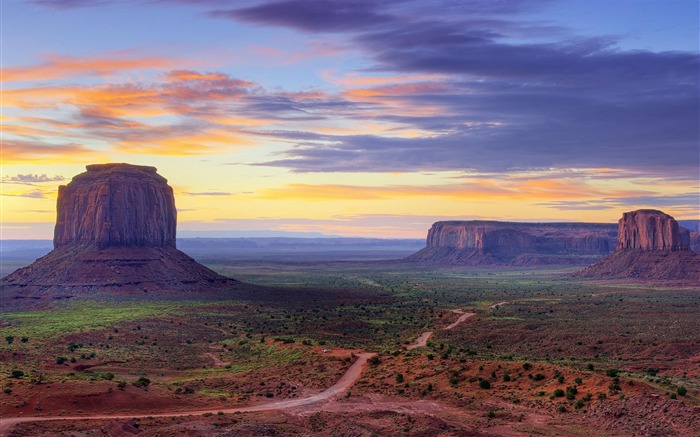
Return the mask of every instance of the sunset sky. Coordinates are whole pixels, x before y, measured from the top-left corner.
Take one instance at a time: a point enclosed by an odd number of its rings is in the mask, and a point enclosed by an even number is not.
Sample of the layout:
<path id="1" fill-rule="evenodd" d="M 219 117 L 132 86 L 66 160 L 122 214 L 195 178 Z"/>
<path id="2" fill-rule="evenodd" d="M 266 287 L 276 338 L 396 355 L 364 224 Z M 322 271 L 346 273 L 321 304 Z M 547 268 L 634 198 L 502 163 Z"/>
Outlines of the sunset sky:
<path id="1" fill-rule="evenodd" d="M 227 0 L 2 0 L 2 238 L 52 238 L 57 190 L 90 163 L 121 162 L 155 166 L 175 189 L 179 231 L 267 230 L 322 233 L 328 235 L 423 238 L 433 221 L 448 219 L 615 222 L 623 212 L 646 207 L 661 209 L 679 219 L 697 219 L 700 212 L 699 65 L 699 4 L 697 0 L 570 0 L 368 1 L 334 0 L 237 1 Z"/>

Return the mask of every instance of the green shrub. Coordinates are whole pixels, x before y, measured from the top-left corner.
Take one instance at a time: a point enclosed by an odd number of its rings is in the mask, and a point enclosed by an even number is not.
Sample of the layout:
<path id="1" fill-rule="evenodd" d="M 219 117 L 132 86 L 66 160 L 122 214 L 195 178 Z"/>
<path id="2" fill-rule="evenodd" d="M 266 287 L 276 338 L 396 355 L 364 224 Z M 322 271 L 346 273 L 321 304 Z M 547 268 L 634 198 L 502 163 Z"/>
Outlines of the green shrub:
<path id="1" fill-rule="evenodd" d="M 20 370 L 16 370 L 16 369 L 11 371 L 11 378 L 19 379 L 24 377 L 24 372 Z"/>
<path id="2" fill-rule="evenodd" d="M 60 364 L 58 365 L 64 364 L 67 360 L 67 358 L 66 357 L 58 356 L 60 357 L 56 357 L 56 364 Z"/>
<path id="3" fill-rule="evenodd" d="M 143 376 L 142 376 L 137 380 L 131 384 L 139 388 L 146 388 L 150 385 L 151 381 L 147 378 Z"/>
<path id="4" fill-rule="evenodd" d="M 687 392 L 687 391 L 686 387 L 682 386 L 679 386 L 677 389 L 677 394 L 681 396 L 686 396 Z"/>
<path id="5" fill-rule="evenodd" d="M 479 383 L 480 388 L 485 389 L 490 389 L 491 387 L 491 385 L 489 381 L 484 379 L 481 379 Z"/>
<path id="6" fill-rule="evenodd" d="M 607 369 L 606 371 L 606 375 L 609 377 L 613 377 L 613 378 L 618 376 L 619 370 L 615 368 L 611 368 L 613 369 Z"/>
<path id="7" fill-rule="evenodd" d="M 557 389 L 553 392 L 553 396 L 556 397 L 564 397 L 565 395 L 565 391 L 562 389 Z"/>
<path id="8" fill-rule="evenodd" d="M 538 373 L 534 375 L 533 379 L 536 381 L 540 381 L 545 379 L 545 376 L 542 374 Z"/>

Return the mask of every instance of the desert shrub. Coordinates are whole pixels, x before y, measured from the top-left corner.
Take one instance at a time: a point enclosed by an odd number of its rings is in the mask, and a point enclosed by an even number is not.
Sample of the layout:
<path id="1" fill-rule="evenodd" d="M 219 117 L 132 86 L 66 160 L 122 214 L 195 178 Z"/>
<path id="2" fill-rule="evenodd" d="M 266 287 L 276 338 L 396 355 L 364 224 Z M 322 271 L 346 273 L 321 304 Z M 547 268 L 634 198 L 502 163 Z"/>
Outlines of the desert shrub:
<path id="1" fill-rule="evenodd" d="M 396 373 L 395 379 L 397 383 L 402 383 L 404 382 L 404 378 L 403 374 L 399 373 L 397 375 Z"/>
<path id="2" fill-rule="evenodd" d="M 574 408 L 576 409 L 580 409 L 585 406 L 585 403 L 583 399 L 580 399 L 574 403 Z"/>
<path id="3" fill-rule="evenodd" d="M 592 371 L 596 370 L 595 369 L 595 367 L 592 363 L 588 363 L 590 364 L 587 364 L 587 370 Z"/>
<path id="4" fill-rule="evenodd" d="M 559 383 L 563 383 L 565 380 L 564 376 L 559 376 L 557 379 Z"/>
<path id="5" fill-rule="evenodd" d="M 582 384 L 582 380 L 579 376 L 579 378 L 575 378 L 574 382 L 579 385 Z"/>
<path id="6" fill-rule="evenodd" d="M 539 373 L 538 373 L 534 375 L 533 379 L 536 381 L 540 381 L 545 379 L 545 376 L 543 374 Z"/>
<path id="7" fill-rule="evenodd" d="M 677 389 L 677 394 L 681 396 L 686 396 L 687 392 L 687 391 L 686 387 L 682 386 L 679 386 Z"/>
<path id="8" fill-rule="evenodd" d="M 571 386 L 566 388 L 566 398 L 569 400 L 573 400 L 578 392 L 576 387 L 573 387 Z"/>
<path id="9" fill-rule="evenodd" d="M 64 364 L 67 360 L 67 358 L 62 356 L 58 356 L 60 357 L 56 357 L 56 364 L 60 364 L 58 365 Z"/>
<path id="10" fill-rule="evenodd" d="M 369 364 L 374 365 L 378 365 L 381 361 L 378 355 L 374 355 L 368 360 Z"/>
<path id="11" fill-rule="evenodd" d="M 511 378 L 509 374 L 505 374 L 503 377 L 503 381 L 506 382 L 510 382 L 511 380 Z"/>
<path id="12" fill-rule="evenodd" d="M 618 376 L 619 370 L 615 368 L 611 368 L 613 369 L 608 369 L 606 370 L 606 374 L 608 377 L 612 377 L 614 378 Z"/>
<path id="13" fill-rule="evenodd" d="M 524 370 L 528 371 L 532 368 L 532 364 L 528 363 L 524 363 L 522 367 L 523 367 Z"/>
<path id="14" fill-rule="evenodd" d="M 27 343 L 29 339 L 28 337 L 21 337 L 21 340 L 19 340 L 23 343 Z"/>
<path id="15" fill-rule="evenodd" d="M 150 385 L 151 381 L 147 378 L 143 376 L 142 376 L 137 380 L 131 384 L 139 388 L 146 388 Z"/>
<path id="16" fill-rule="evenodd" d="M 566 406 L 562 405 L 560 405 L 557 410 L 560 413 L 566 413 L 567 411 Z"/>
<path id="17" fill-rule="evenodd" d="M 489 410 L 488 414 L 487 412 L 487 417 L 490 418 L 494 418 L 496 416 L 496 412 L 495 414 L 494 410 Z"/>
<path id="18" fill-rule="evenodd" d="M 553 392 L 553 396 L 556 397 L 564 397 L 565 395 L 565 393 L 563 389 L 557 389 Z"/>
<path id="19" fill-rule="evenodd" d="M 459 378 L 456 376 L 452 376 L 449 381 L 452 386 L 456 386 L 459 382 Z M 486 388 L 488 388 L 487 386 Z"/>
<path id="20" fill-rule="evenodd" d="M 5 337 L 5 339 L 8 344 L 12 344 L 14 340 L 14 336 L 9 335 Z"/>
<path id="21" fill-rule="evenodd" d="M 127 384 L 126 381 L 119 381 L 117 384 L 118 389 L 123 390 L 125 389 Z"/>
<path id="22" fill-rule="evenodd" d="M 491 387 L 490 383 L 488 380 L 482 379 L 479 383 L 480 388 L 485 389 L 490 389 Z"/>
<path id="23" fill-rule="evenodd" d="M 24 372 L 16 369 L 11 371 L 11 378 L 19 379 L 24 377 Z"/>

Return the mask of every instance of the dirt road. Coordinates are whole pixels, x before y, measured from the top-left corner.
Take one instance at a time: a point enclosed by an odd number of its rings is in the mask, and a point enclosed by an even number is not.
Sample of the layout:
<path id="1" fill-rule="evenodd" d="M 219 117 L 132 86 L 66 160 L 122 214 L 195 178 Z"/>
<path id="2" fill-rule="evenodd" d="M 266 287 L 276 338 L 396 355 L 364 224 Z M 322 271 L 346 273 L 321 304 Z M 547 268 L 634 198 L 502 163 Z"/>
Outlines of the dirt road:
<path id="1" fill-rule="evenodd" d="M 464 312 L 460 309 L 455 309 L 457 310 L 453 310 L 453 313 L 461 314 L 461 315 L 458 319 L 458 320 L 444 328 L 444 330 L 450 330 L 457 326 L 469 318 L 476 315 L 477 314 L 472 312 L 466 313 Z"/>
<path id="2" fill-rule="evenodd" d="M 359 377 L 365 364 L 375 353 L 363 352 L 357 354 L 357 359 L 336 383 L 321 393 L 305 398 L 276 401 L 260 405 L 246 407 L 222 408 L 162 413 L 118 414 L 55 416 L 43 416 L 0 418 L 0 435 L 6 435 L 13 426 L 20 423 L 59 420 L 96 420 L 127 419 L 151 417 L 180 417 L 194 415 L 201 415 L 207 413 L 215 414 L 220 411 L 224 413 L 267 411 L 299 407 L 316 403 L 330 399 L 339 394 L 346 392 Z"/>
<path id="3" fill-rule="evenodd" d="M 408 350 L 413 350 L 413 349 L 426 346 L 428 340 L 433 333 L 432 331 L 427 331 L 429 332 L 424 332 L 417 338 L 412 342 L 404 347 Z M 456 314 L 461 314 L 459 318 L 453 323 L 442 329 L 450 330 L 462 323 L 469 318 L 476 315 L 476 313 L 470 312 L 466 313 L 461 309 L 456 309 L 451 311 Z"/>
<path id="4" fill-rule="evenodd" d="M 429 339 L 432 334 L 432 332 L 424 332 L 416 339 L 411 343 L 405 347 L 408 350 L 412 350 L 419 347 L 425 347 L 427 344 L 428 339 Z"/>

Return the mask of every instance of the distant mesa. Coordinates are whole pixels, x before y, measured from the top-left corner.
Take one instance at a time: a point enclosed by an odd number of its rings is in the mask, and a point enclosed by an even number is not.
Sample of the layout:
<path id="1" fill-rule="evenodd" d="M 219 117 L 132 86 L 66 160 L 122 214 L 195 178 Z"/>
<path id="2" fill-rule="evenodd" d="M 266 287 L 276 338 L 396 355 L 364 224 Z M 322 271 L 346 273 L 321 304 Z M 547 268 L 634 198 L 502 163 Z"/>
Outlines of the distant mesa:
<path id="1" fill-rule="evenodd" d="M 474 266 L 507 265 L 519 266 L 569 264 L 582 264 L 611 253 L 614 249 L 616 241 L 616 226 L 612 224 L 578 223 L 530 223 L 487 221 L 445 221 L 434 223 L 428 233 L 426 247 L 404 260 L 411 262 L 418 262 L 448 266 Z"/>
<path id="2" fill-rule="evenodd" d="M 176 249 L 176 231 L 177 213 L 172 189 L 154 167 L 140 166 L 121 163 L 87 165 L 87 172 L 75 176 L 70 183 L 59 188 L 53 251 L 26 267 L 18 270 L 2 279 L 2 298 L 5 305 L 9 299 L 54 299 L 101 293 L 124 295 L 143 295 L 147 292 L 149 297 L 196 297 L 219 294 L 243 284 L 218 274 Z"/>
<path id="3" fill-rule="evenodd" d="M 644 209 L 625 213 L 618 223 L 618 238 L 616 250 L 613 254 L 577 273 L 577 276 L 603 278 L 627 277 L 647 279 L 678 280 L 700 280 L 700 255 L 690 250 L 691 234 L 688 230 L 681 227 L 673 217 L 658 210 Z"/>

